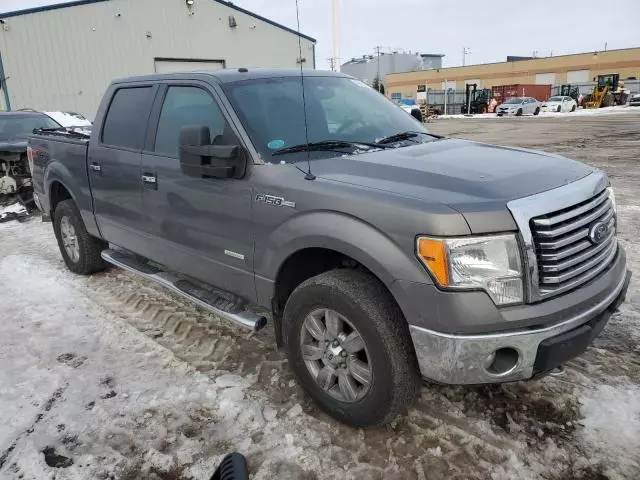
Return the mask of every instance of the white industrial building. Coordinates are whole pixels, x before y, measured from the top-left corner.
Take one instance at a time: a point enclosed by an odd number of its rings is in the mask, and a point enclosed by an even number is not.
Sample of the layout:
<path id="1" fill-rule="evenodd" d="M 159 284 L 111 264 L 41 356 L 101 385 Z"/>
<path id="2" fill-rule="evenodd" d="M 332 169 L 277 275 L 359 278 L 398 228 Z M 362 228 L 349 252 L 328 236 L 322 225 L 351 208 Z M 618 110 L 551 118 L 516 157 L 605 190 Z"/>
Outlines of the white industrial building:
<path id="1" fill-rule="evenodd" d="M 315 68 L 315 40 L 307 36 L 222 0 L 83 0 L 31 9 L 0 14 L 0 107 L 5 110 L 27 108 L 49 111 L 55 110 L 76 112 L 93 119 L 104 92 L 113 79 L 142 74 L 192 70 L 245 67 Z"/>

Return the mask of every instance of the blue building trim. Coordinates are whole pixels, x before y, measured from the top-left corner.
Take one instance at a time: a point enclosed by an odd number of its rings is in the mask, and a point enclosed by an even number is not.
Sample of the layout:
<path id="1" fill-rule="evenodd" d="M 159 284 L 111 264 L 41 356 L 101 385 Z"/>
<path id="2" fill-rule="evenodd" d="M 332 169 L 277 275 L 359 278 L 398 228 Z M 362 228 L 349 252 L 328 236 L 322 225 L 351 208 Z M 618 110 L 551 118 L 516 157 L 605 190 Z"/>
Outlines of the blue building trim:
<path id="1" fill-rule="evenodd" d="M 0 18 L 8 18 L 64 8 L 109 1 L 110 0 L 78 0 L 70 2 L 48 5 L 26 9 L 3 13 L 0 13 Z M 230 2 L 223 0 L 212 0 L 218 3 L 224 5 L 237 11 L 248 15 L 281 29 L 299 36 L 315 43 L 316 39 L 301 33 L 295 30 L 268 19 L 250 11 L 237 6 Z"/>
<path id="2" fill-rule="evenodd" d="M 0 54 L 0 88 L 4 94 L 6 109 L 7 111 L 11 111 L 11 107 L 7 84 L 3 65 L 1 53 Z"/>

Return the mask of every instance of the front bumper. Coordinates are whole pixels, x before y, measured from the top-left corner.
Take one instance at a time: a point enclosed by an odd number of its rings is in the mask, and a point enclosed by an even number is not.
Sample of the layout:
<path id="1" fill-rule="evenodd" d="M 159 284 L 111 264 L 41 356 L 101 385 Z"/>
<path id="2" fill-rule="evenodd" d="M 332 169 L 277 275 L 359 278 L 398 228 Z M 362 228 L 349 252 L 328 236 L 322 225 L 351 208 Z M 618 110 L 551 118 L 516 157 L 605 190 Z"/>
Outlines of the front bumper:
<path id="1" fill-rule="evenodd" d="M 610 316 L 624 300 L 630 279 L 631 273 L 624 268 L 613 289 L 603 298 L 578 313 L 570 308 L 566 313 L 573 313 L 570 318 L 546 327 L 485 334 L 457 335 L 438 332 L 410 324 L 410 330 L 422 376 L 430 380 L 448 384 L 483 384 L 525 380 L 550 370 L 583 352 L 603 328 Z"/>

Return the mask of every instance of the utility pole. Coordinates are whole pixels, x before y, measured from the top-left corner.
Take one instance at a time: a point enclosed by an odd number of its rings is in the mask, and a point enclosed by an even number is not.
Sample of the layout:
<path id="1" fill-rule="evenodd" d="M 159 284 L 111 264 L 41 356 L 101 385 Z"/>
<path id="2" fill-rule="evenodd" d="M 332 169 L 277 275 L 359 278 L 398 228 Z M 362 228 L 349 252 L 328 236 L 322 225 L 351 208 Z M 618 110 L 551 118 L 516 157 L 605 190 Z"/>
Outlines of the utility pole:
<path id="1" fill-rule="evenodd" d="M 336 70 L 336 60 L 332 57 L 331 57 L 328 59 L 330 63 L 330 70 L 335 72 Z"/>
<path id="2" fill-rule="evenodd" d="M 333 0 L 333 60 L 335 71 L 340 71 L 340 21 L 339 0 Z"/>
<path id="3" fill-rule="evenodd" d="M 462 66 L 465 66 L 466 64 L 466 56 L 471 54 L 472 53 L 469 47 L 463 47 L 462 54 Z"/>
<path id="4" fill-rule="evenodd" d="M 381 46 L 376 46 L 375 49 L 377 56 L 377 81 L 378 79 L 377 88 L 378 92 L 382 91 L 381 90 L 381 84 L 382 82 L 380 76 L 380 52 Z"/>

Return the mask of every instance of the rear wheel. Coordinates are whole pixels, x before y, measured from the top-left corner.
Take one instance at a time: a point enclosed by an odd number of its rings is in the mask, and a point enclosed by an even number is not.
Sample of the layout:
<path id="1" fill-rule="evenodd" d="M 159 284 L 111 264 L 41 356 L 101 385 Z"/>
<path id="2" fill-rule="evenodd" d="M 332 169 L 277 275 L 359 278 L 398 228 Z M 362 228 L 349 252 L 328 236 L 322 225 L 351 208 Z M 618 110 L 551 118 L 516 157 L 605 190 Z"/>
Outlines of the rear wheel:
<path id="1" fill-rule="evenodd" d="M 108 246 L 105 242 L 89 235 L 79 212 L 73 200 L 64 200 L 57 205 L 53 214 L 53 226 L 55 235 L 64 261 L 69 270 L 75 273 L 86 275 L 105 269 L 107 265 L 101 257 L 101 252 Z"/>
<path id="2" fill-rule="evenodd" d="M 322 409 L 339 420 L 353 426 L 368 427 L 387 423 L 409 406 L 418 392 L 420 381 L 418 366 L 407 324 L 396 303 L 382 284 L 369 274 L 354 270 L 340 269 L 323 273 L 304 282 L 294 290 L 286 304 L 283 320 L 286 347 L 290 364 L 304 388 Z"/>

